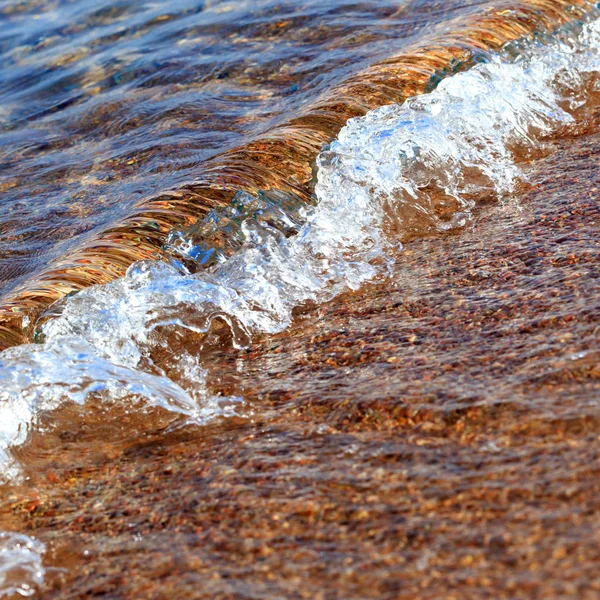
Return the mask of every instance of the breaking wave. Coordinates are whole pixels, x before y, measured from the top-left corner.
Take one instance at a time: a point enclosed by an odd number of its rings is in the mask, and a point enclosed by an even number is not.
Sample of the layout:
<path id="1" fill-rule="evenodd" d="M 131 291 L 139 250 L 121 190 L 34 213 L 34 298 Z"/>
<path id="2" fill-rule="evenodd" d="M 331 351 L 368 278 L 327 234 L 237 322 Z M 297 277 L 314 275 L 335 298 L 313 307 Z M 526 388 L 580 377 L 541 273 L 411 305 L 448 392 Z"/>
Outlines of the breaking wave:
<path id="1" fill-rule="evenodd" d="M 17 595 L 25 597 L 33 596 L 44 581 L 45 569 L 42 564 L 42 557 L 46 550 L 45 546 L 41 542 L 23 534 L 0 532 L 0 598 L 8 598 Z"/>
<path id="2" fill-rule="evenodd" d="M 130 402 L 134 399 L 144 407 L 162 407 L 194 422 L 234 412 L 236 406 L 208 393 L 201 353 L 228 335 L 238 347 L 247 345 L 254 335 L 281 331 L 291 324 L 296 307 L 324 301 L 386 274 L 403 239 L 431 231 L 445 231 L 466 225 L 479 198 L 511 194 L 522 175 L 518 158 L 535 150 L 545 137 L 574 122 L 573 110 L 586 100 L 582 94 L 591 74 L 600 70 L 600 21 L 593 21 L 576 34 L 566 32 L 559 38 L 518 48 L 441 81 L 435 90 L 399 105 L 385 106 L 348 122 L 333 143 L 318 156 L 315 206 L 290 211 L 283 196 L 239 194 L 228 208 L 213 212 L 191 231 L 171 234 L 163 261 L 143 261 L 131 266 L 125 277 L 105 285 L 91 287 L 58 303 L 35 326 L 38 343 L 9 349 L 0 355 L 0 463 L 7 478 L 17 473 L 10 459 L 10 446 L 23 442 L 40 414 L 52 410 L 67 401 L 83 404 L 91 394 L 109 401 Z M 190 333 L 194 341 L 194 353 L 182 352 L 174 347 L 174 331 Z"/>

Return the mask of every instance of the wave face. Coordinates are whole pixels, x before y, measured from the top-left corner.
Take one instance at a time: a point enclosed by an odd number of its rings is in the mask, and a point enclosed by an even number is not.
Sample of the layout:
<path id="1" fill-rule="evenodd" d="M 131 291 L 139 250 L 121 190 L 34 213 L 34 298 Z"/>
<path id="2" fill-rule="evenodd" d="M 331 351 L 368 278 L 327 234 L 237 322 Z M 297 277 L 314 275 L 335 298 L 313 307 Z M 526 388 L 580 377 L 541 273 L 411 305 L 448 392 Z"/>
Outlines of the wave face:
<path id="1" fill-rule="evenodd" d="M 434 91 L 399 104 L 386 106 L 349 121 L 317 162 L 316 206 L 304 208 L 284 219 L 275 201 L 239 195 L 234 206 L 212 214 L 198 226 L 201 232 L 211 227 L 216 240 L 225 231 L 234 232 L 237 246 L 228 252 L 208 237 L 199 249 L 191 240 L 180 239 L 169 261 L 135 263 L 124 277 L 106 285 L 91 287 L 66 299 L 36 327 L 40 343 L 11 348 L 0 355 L 0 456 L 6 476 L 15 475 L 15 465 L 10 462 L 9 446 L 21 443 L 40 415 L 66 402 L 84 403 L 92 395 L 106 401 L 165 408 L 197 423 L 218 414 L 231 414 L 235 406 L 209 394 L 201 362 L 202 352 L 221 339 L 224 330 L 239 347 L 248 344 L 254 335 L 283 331 L 292 321 L 294 309 L 308 303 L 323 303 L 340 293 L 385 275 L 404 236 L 423 232 L 459 228 L 469 221 L 478 198 L 510 194 L 521 175 L 518 157 L 535 150 L 548 135 L 575 122 L 571 110 L 583 102 L 581 92 L 600 67 L 600 21 L 592 21 L 578 35 L 566 33 L 559 39 L 519 49 L 518 57 L 490 56 L 486 62 L 443 80 Z M 174 349 L 175 331 L 193 334 L 196 351 L 193 355 Z M 215 259 L 205 268 L 207 253 Z"/>
<path id="2" fill-rule="evenodd" d="M 327 5 L 313 0 L 301 2 L 198 0 L 139 2 L 131 0 L 79 0 L 75 3 L 2 2 L 0 5 L 0 176 L 2 188 L 0 291 L 6 292 L 82 243 L 89 243 L 98 228 L 107 228 L 136 212 L 136 204 L 147 195 L 159 194 L 198 177 L 199 164 L 261 132 L 271 121 L 283 119 L 323 83 L 323 64 L 328 71 L 328 83 L 342 77 L 344 60 L 364 61 L 386 56 L 394 47 L 436 19 L 427 8 L 413 2 L 410 21 L 402 18 L 397 2 L 384 1 L 371 8 L 346 0 Z M 453 14 L 462 3 L 435 2 L 439 20 Z M 366 25 L 372 34 L 357 44 L 358 34 Z"/>
<path id="3" fill-rule="evenodd" d="M 596 5 L 589 0 L 517 0 L 461 2 L 457 0 L 418 0 L 374 2 L 274 0 L 239 2 L 180 0 L 174 5 L 161 0 L 146 6 L 139 3 L 87 0 L 41 8 L 28 0 L 0 8 L 0 55 L 8 57 L 0 97 L 5 103 L 0 115 L 6 135 L 1 135 L 0 160 L 7 168 L 0 175 L 1 203 L 9 209 L 0 216 L 3 235 L 0 262 L 0 349 L 31 341 L 23 329 L 23 315 L 36 315 L 67 294 L 123 276 L 133 261 L 155 258 L 170 230 L 192 224 L 216 207 L 227 205 L 238 192 L 254 195 L 260 190 L 287 194 L 297 205 L 310 204 L 313 193 L 313 164 L 323 145 L 331 141 L 350 117 L 430 91 L 432 82 L 536 31 L 538 35 L 586 18 Z"/>
<path id="4" fill-rule="evenodd" d="M 143 206 L 204 177 L 213 158 L 247 143 L 298 113 L 300 108 L 348 75 L 348 63 L 356 70 L 401 50 L 408 39 L 423 30 L 470 12 L 464 1 L 382 0 L 375 2 L 296 0 L 184 0 L 143 3 L 133 0 L 78 0 L 74 2 L 5 1 L 0 4 L 0 127 L 0 312 L 11 292 L 41 282 L 42 275 L 85 247 L 94 258 L 90 284 L 125 273 L 123 267 L 154 252 L 174 222 L 181 224 L 181 209 L 159 210 L 156 205 L 146 216 L 145 246 L 138 238 Z M 102 233 L 117 228 L 121 231 L 95 248 Z M 73 272 L 62 273 L 63 284 L 73 281 Z M 87 270 L 79 264 L 80 277 Z M 204 212 L 196 207 L 195 217 Z"/>

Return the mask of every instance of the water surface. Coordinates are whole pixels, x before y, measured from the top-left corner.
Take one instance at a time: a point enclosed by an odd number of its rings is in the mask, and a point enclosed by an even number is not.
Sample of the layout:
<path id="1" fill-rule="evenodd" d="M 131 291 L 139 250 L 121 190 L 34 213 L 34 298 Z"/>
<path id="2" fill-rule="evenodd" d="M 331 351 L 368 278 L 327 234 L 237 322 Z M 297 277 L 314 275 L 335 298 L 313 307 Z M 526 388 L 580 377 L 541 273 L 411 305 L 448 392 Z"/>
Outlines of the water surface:
<path id="1" fill-rule="evenodd" d="M 597 456 L 597 184 L 594 174 L 600 58 L 600 29 L 591 4 L 533 1 L 516 4 L 288 2 L 116 3 L 1 3 L 2 109 L 2 292 L 3 344 L 16 346 L 0 354 L 0 466 L 5 483 L 0 528 L 19 533 L 1 534 L 0 594 L 43 592 L 49 598 L 111 593 L 173 597 L 370 597 L 414 597 L 418 589 L 490 592 L 500 586 L 512 597 L 593 595 L 594 466 Z"/>
<path id="2" fill-rule="evenodd" d="M 1 243 L 0 292 L 7 293 L 21 282 L 34 278 L 55 260 L 133 213 L 138 202 L 177 189 L 202 177 L 205 160 L 240 145 L 281 122 L 336 83 L 376 61 L 394 55 L 410 40 L 458 14 L 463 15 L 483 3 L 413 2 L 196 2 L 90 2 L 3 2 L 0 23 L 0 134 Z"/>

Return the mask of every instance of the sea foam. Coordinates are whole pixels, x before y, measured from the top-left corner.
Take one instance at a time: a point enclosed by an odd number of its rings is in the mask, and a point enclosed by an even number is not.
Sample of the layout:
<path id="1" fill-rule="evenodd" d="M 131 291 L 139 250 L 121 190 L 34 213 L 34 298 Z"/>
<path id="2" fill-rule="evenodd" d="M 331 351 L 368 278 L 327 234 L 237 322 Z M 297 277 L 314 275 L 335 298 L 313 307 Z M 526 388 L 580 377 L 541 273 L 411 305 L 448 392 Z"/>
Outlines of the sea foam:
<path id="1" fill-rule="evenodd" d="M 45 571 L 42 562 L 42 557 L 46 550 L 45 546 L 41 542 L 23 534 L 4 532 L 0 532 L 0 598 L 8 598 L 17 595 L 25 597 L 33 596 L 44 581 Z"/>

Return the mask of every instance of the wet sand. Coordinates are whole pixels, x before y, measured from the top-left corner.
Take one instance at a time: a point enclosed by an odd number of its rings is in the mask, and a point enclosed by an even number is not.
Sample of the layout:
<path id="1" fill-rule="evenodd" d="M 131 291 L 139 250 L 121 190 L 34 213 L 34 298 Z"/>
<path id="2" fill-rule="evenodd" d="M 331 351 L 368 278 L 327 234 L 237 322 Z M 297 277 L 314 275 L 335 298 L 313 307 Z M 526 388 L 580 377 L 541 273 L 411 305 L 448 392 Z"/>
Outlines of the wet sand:
<path id="1" fill-rule="evenodd" d="M 556 150 L 533 164 L 530 184 L 514 199 L 486 204 L 468 230 L 456 234 L 411 241 L 397 260 L 394 277 L 305 312 L 291 331 L 258 341 L 250 350 L 222 350 L 207 358 L 213 389 L 247 398 L 238 418 L 166 432 L 164 415 L 92 411 L 79 420 L 65 412 L 72 424 L 41 436 L 17 452 L 31 479 L 26 487 L 9 490 L 1 507 L 0 529 L 18 529 L 48 543 L 47 564 L 67 568 L 50 574 L 42 598 L 118 597 L 123 598 L 546 598 L 592 599 L 600 596 L 600 347 L 600 255 L 598 246 L 600 218 L 599 134 L 556 142 Z M 134 428 L 147 433 L 131 439 Z"/>

